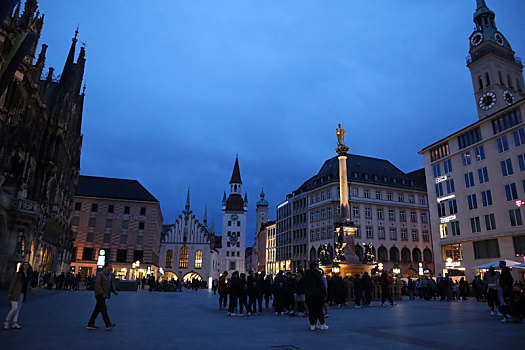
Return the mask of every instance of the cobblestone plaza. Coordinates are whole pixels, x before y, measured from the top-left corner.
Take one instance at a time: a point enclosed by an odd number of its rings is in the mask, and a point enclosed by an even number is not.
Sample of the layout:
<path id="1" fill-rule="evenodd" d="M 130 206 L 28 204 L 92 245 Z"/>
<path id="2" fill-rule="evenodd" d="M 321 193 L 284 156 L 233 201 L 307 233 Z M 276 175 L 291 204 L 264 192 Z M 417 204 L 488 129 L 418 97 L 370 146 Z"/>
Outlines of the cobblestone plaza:
<path id="1" fill-rule="evenodd" d="M 20 316 L 21 330 L 1 331 L 2 349 L 142 349 L 150 348 L 173 349 L 358 349 L 520 349 L 525 341 L 525 324 L 501 323 L 499 318 L 489 316 L 486 304 L 470 300 L 465 302 L 413 301 L 400 301 L 393 307 L 380 307 L 379 302 L 373 302 L 370 308 L 354 309 L 352 304 L 341 309 L 331 308 L 327 322 L 330 328 L 326 331 L 309 331 L 307 318 L 276 316 L 269 310 L 265 310 L 261 316 L 242 317 L 229 317 L 217 307 L 217 297 L 207 291 L 174 293 L 122 292 L 108 302 L 109 316 L 117 325 L 115 329 L 108 331 L 104 330 L 102 320 L 98 319 L 99 330 L 86 330 L 85 326 L 95 303 L 92 291 L 77 291 L 73 292 L 38 290 L 37 295 L 24 304 Z M 8 303 L 1 303 L 0 310 L 4 315 L 8 312 Z"/>

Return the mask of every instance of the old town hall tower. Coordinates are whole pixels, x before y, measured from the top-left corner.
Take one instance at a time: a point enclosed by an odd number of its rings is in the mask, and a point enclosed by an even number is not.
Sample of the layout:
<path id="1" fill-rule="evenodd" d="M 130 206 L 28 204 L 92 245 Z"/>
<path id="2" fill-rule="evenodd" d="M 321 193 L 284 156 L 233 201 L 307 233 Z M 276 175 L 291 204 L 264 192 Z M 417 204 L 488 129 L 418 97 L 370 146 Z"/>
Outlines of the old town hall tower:
<path id="1" fill-rule="evenodd" d="M 230 192 L 228 198 L 225 191 L 224 194 L 222 204 L 223 217 L 222 230 L 221 270 L 228 271 L 230 275 L 234 271 L 244 271 L 245 258 L 244 254 L 245 250 L 246 234 L 246 223 L 248 207 L 248 201 L 246 192 L 243 200 L 242 193 L 242 183 L 239 166 L 238 157 L 236 158 L 230 182 Z"/>

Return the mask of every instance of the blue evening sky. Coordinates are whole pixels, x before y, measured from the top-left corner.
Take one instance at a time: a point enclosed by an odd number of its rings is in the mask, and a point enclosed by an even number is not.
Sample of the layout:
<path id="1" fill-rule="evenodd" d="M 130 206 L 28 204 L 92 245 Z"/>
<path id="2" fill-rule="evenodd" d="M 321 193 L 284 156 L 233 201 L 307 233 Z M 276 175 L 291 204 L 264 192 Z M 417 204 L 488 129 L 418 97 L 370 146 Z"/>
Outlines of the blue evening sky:
<path id="1" fill-rule="evenodd" d="M 222 193 L 227 190 L 236 152 L 239 156 L 242 179 L 249 198 L 249 224 L 247 245 L 252 245 L 255 229 L 255 205 L 263 185 L 270 204 L 270 217 L 275 218 L 275 207 L 292 191 L 317 172 L 325 160 L 335 155 L 337 123 L 342 122 L 347 131 L 347 141 L 353 153 L 387 159 L 405 172 L 423 167 L 423 158 L 416 152 L 437 140 L 477 120 L 472 84 L 465 60 L 469 48 L 468 39 L 474 27 L 472 16 L 476 6 L 476 0 L 292 0 L 238 1 L 166 0 L 147 1 L 129 0 L 41 0 L 39 5 L 46 18 L 41 42 L 49 45 L 46 64 L 61 71 L 76 27 L 80 23 L 79 39 L 87 44 L 85 81 L 87 86 L 83 122 L 82 174 L 137 179 L 160 201 L 165 223 L 172 223 L 184 207 L 187 187 L 191 187 L 191 207 L 200 219 L 206 205 L 220 235 Z M 525 55 L 525 0 L 487 0 L 487 4 L 496 14 L 496 23 L 518 55 Z"/>

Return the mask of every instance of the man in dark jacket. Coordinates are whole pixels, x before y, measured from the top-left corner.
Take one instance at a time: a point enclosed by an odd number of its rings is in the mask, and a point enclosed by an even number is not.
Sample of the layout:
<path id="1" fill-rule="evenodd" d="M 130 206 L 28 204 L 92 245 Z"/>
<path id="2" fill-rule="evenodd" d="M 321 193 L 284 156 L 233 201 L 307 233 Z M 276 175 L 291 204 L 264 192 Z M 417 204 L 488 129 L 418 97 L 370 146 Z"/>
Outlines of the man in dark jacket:
<path id="1" fill-rule="evenodd" d="M 388 300 L 393 307 L 394 305 L 393 300 L 391 295 L 390 288 L 392 284 L 391 280 L 387 273 L 383 271 L 381 277 L 380 283 L 381 287 L 381 306 L 384 306 L 385 301 Z"/>
<path id="2" fill-rule="evenodd" d="M 231 316 L 235 316 L 239 315 L 235 312 L 237 307 L 237 303 L 240 297 L 243 290 L 244 284 L 240 279 L 239 277 L 239 273 L 240 272 L 236 271 L 232 273 L 232 276 L 230 282 L 230 296 L 229 313 L 227 313 Z"/>
<path id="3" fill-rule="evenodd" d="M 105 300 L 110 298 L 111 293 L 118 294 L 114 288 L 113 283 L 113 277 L 111 273 L 112 269 L 112 264 L 108 261 L 104 266 L 102 271 L 98 273 L 95 279 L 94 286 L 94 292 L 97 303 L 88 323 L 87 329 L 93 330 L 99 328 L 95 325 L 95 321 L 100 312 L 106 325 L 106 330 L 109 330 L 115 327 L 117 325 L 115 323 L 111 323 L 107 312 L 107 308 Z"/>
<path id="4" fill-rule="evenodd" d="M 228 295 L 227 280 L 228 273 L 226 270 L 219 279 L 218 285 L 219 299 L 219 304 L 220 310 L 226 309 L 227 303 L 227 293 Z"/>
<path id="5" fill-rule="evenodd" d="M 326 294 L 326 290 L 322 276 L 318 269 L 319 267 L 316 262 L 310 262 L 310 269 L 305 273 L 304 280 L 304 286 L 306 298 L 306 302 L 309 312 L 310 330 L 315 330 L 318 319 L 320 324 L 320 329 L 327 331 L 328 327 L 325 323 L 322 307 Z"/>
<path id="6" fill-rule="evenodd" d="M 506 266 L 506 262 L 503 260 L 504 261 L 500 261 L 499 266 L 501 268 L 501 272 L 499 280 L 499 283 L 502 290 L 503 297 L 504 303 L 505 301 L 505 304 L 507 299 L 511 298 L 512 292 L 513 283 L 514 281 L 509 268 Z"/>
<path id="7" fill-rule="evenodd" d="M 265 302 L 265 308 L 268 309 L 269 307 L 269 301 L 272 294 L 272 290 L 273 280 L 271 273 L 264 278 L 263 286 L 263 290 Z"/>
<path id="8" fill-rule="evenodd" d="M 273 287 L 274 302 L 275 314 L 278 315 L 282 315 L 284 310 L 285 298 L 285 281 L 284 276 L 282 271 L 279 271 L 274 280 Z"/>

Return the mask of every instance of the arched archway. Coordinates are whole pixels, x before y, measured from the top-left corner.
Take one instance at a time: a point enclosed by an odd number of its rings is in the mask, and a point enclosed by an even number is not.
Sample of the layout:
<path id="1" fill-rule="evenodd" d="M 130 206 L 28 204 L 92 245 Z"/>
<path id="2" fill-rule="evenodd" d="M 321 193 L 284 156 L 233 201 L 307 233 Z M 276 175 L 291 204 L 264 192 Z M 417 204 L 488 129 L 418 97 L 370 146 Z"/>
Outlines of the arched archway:
<path id="1" fill-rule="evenodd" d="M 422 257 L 421 250 L 418 248 L 414 248 L 412 252 L 412 260 L 415 262 L 420 262 L 422 261 Z"/>
<path id="2" fill-rule="evenodd" d="M 190 282 L 194 280 L 192 279 L 196 279 L 200 281 L 202 281 L 203 280 L 201 276 L 198 273 L 194 272 L 188 272 L 188 273 L 184 275 L 183 280 L 185 282 Z"/>
<path id="3" fill-rule="evenodd" d="M 390 248 L 390 260 L 396 262 L 398 262 L 400 260 L 399 255 L 400 257 L 398 248 L 394 246 L 395 247 Z"/>
<path id="4" fill-rule="evenodd" d="M 423 256 L 424 262 L 426 262 L 428 263 L 433 261 L 432 254 L 431 250 L 427 248 L 425 248 L 423 252 Z"/>
<path id="5" fill-rule="evenodd" d="M 378 253 L 377 257 L 378 261 L 379 261 L 383 262 L 388 260 L 388 253 L 387 249 L 383 246 L 382 246 L 378 248 Z"/>
<path id="6" fill-rule="evenodd" d="M 310 251 L 310 261 L 315 262 L 313 261 L 317 261 L 317 255 L 316 250 L 313 246 Z"/>
<path id="7" fill-rule="evenodd" d="M 179 278 L 176 273 L 169 271 L 167 271 L 163 274 L 162 279 L 165 280 L 169 281 L 173 280 L 178 281 L 179 279 Z"/>
<path id="8" fill-rule="evenodd" d="M 411 260 L 411 253 L 409 249 L 405 247 L 401 251 L 401 261 L 404 262 L 410 262 Z"/>

